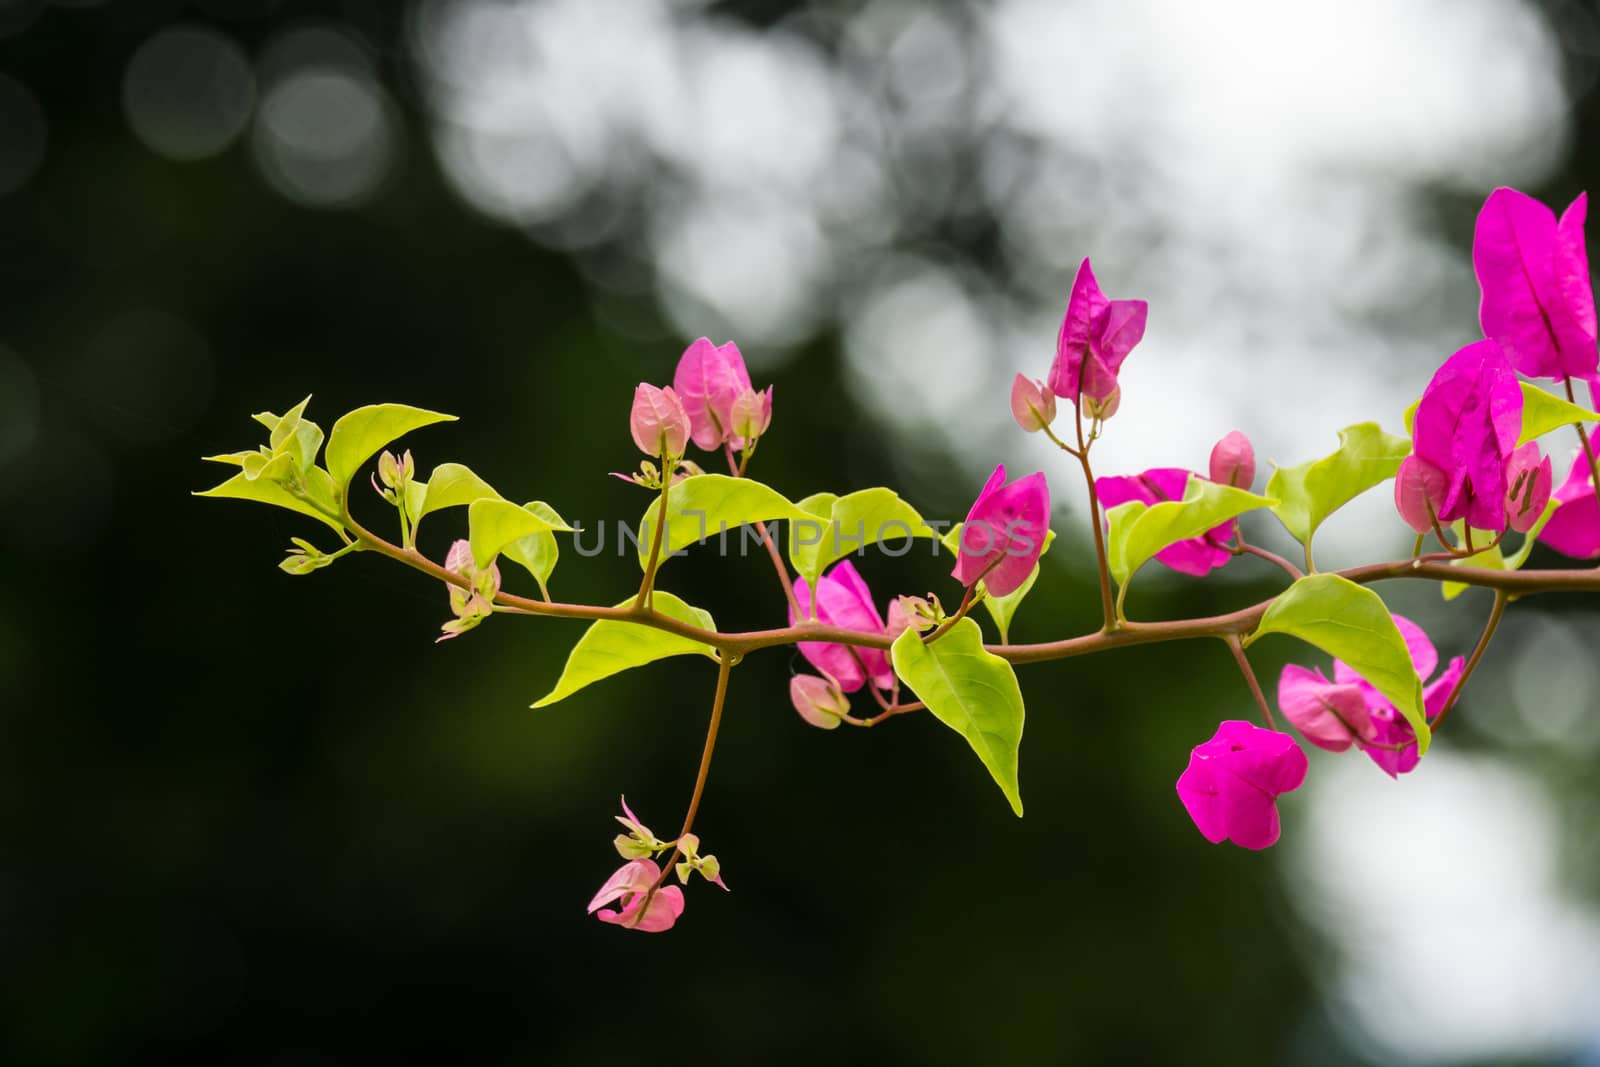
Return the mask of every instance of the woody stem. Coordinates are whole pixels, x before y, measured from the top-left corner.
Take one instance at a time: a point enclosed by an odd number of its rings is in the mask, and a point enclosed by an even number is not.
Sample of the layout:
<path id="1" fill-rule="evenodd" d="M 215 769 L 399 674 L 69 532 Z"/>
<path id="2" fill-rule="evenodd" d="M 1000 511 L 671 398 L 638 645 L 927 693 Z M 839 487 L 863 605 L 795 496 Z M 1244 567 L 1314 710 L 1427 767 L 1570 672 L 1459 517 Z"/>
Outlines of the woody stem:
<path id="1" fill-rule="evenodd" d="M 1080 391 L 1074 407 L 1078 447 L 1075 453 L 1084 475 L 1090 508 L 1102 609 L 1102 632 L 1110 632 L 1118 628 L 1121 616 L 1114 608 L 1111 590 L 1111 583 L 1099 499 L 1085 441 L 1081 406 L 1082 396 Z"/>
<path id="2" fill-rule="evenodd" d="M 724 651 L 719 658 L 719 674 L 707 733 L 691 798 L 678 839 L 669 855 L 655 886 L 651 889 L 652 895 L 666 879 L 676 859 L 681 853 L 681 842 L 684 836 L 691 832 L 706 784 L 726 699 L 728 684 L 734 657 Z"/>
<path id="3" fill-rule="evenodd" d="M 1509 597 L 1505 590 L 1496 590 L 1492 608 L 1483 631 L 1466 664 L 1461 677 L 1451 692 L 1446 702 L 1441 708 L 1432 725 L 1435 730 L 1441 725 L 1447 714 L 1452 709 L 1484 654 L 1502 619 Z"/>
<path id="4" fill-rule="evenodd" d="M 1244 651 L 1240 637 L 1236 634 L 1231 634 L 1225 639 L 1258 706 L 1268 727 L 1274 730 L 1278 728 L 1271 710 L 1265 698 L 1255 674 Z"/>

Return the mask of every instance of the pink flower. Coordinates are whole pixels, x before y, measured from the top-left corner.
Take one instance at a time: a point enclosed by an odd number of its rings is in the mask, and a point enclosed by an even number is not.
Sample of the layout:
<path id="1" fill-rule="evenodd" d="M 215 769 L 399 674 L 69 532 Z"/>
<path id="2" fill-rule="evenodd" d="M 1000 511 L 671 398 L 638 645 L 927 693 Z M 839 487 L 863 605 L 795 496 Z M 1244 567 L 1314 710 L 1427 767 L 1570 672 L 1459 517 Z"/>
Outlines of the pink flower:
<path id="1" fill-rule="evenodd" d="M 1407 721 L 1381 693 L 1345 663 L 1335 660 L 1332 684 L 1319 672 L 1292 665 L 1285 668 L 1279 683 L 1279 704 L 1285 715 L 1313 743 L 1336 752 L 1355 744 L 1392 778 L 1414 769 L 1419 760 L 1414 732 Z M 1417 675 L 1426 682 L 1438 666 L 1437 650 L 1422 629 L 1407 618 L 1395 614 L 1394 621 L 1404 639 Z M 1464 658 L 1456 656 L 1436 680 L 1423 686 L 1424 713 L 1431 722 L 1441 712 L 1464 673 Z"/>
<path id="2" fill-rule="evenodd" d="M 675 886 L 665 886 L 652 890 L 661 879 L 661 869 L 653 860 L 641 858 L 626 863 L 607 880 L 588 905 L 588 911 L 604 922 L 646 932 L 660 932 L 671 928 L 684 911 L 683 891 Z M 607 905 L 621 900 L 621 908 L 601 910 Z"/>
<path id="3" fill-rule="evenodd" d="M 741 353 L 733 342 L 716 347 L 704 337 L 693 342 L 684 352 L 676 368 L 673 386 L 690 420 L 692 439 L 699 448 L 709 451 L 719 449 L 726 443 L 737 449 L 744 448 L 744 441 L 734 430 L 734 406 L 741 396 L 753 390 Z"/>
<path id="4" fill-rule="evenodd" d="M 1450 479 L 1445 472 L 1412 454 L 1403 460 L 1396 474 L 1394 491 L 1397 511 L 1409 527 L 1419 534 L 1426 533 L 1435 527 L 1439 511 L 1449 493 Z"/>
<path id="5" fill-rule="evenodd" d="M 1240 431 L 1235 430 L 1223 437 L 1214 447 L 1209 458 L 1209 468 L 1210 480 L 1215 483 L 1249 490 L 1253 484 L 1256 468 L 1253 446 L 1247 436 Z"/>
<path id="6" fill-rule="evenodd" d="M 1331 683 L 1321 672 L 1291 664 L 1284 668 L 1279 680 L 1278 697 L 1281 711 L 1309 742 L 1330 751 L 1344 751 L 1358 739 L 1371 740 L 1376 730 L 1367 707 L 1365 694 L 1359 685 Z"/>
<path id="7" fill-rule="evenodd" d="M 1177 791 L 1193 822 L 1207 840 L 1216 844 L 1228 838 L 1241 847 L 1257 850 L 1272 846 L 1281 834 L 1275 798 L 1301 787 L 1308 769 L 1306 756 L 1290 735 L 1257 727 L 1247 722 L 1232 720 L 1221 723 L 1213 739 L 1193 748 L 1188 766 L 1177 782 Z"/>
<path id="8" fill-rule="evenodd" d="M 816 598 L 817 620 L 822 623 L 870 634 L 885 635 L 886 626 L 863 579 L 847 559 L 837 564 L 817 581 Z M 835 679 L 843 692 L 854 693 L 870 680 L 878 689 L 888 690 L 894 686 L 894 675 L 885 652 L 877 649 L 824 642 L 799 642 L 797 648 L 814 667 Z M 810 613 L 811 591 L 804 578 L 796 577 L 794 584 L 795 597 L 803 612 Z M 798 622 L 791 611 L 790 625 Z"/>
<path id="9" fill-rule="evenodd" d="M 1147 303 L 1142 300 L 1108 300 L 1100 289 L 1087 258 L 1081 264 L 1072 289 L 1067 310 L 1058 335 L 1058 350 L 1047 382 L 1055 395 L 1078 403 L 1080 395 L 1095 401 L 1107 401 L 1117 389 L 1117 375 L 1124 360 L 1142 338 L 1147 321 Z"/>
<path id="10" fill-rule="evenodd" d="M 1054 393 L 1043 384 L 1018 373 L 1014 380 L 1010 397 L 1011 410 L 1015 421 L 1026 432 L 1036 432 L 1052 424 L 1056 416 L 1056 398 Z"/>
<path id="11" fill-rule="evenodd" d="M 849 713 L 850 705 L 838 683 L 832 676 L 818 677 L 813 675 L 797 674 L 791 678 L 790 691 L 792 705 L 803 720 L 810 725 L 823 729 L 835 729 L 841 724 L 843 716 Z"/>
<path id="12" fill-rule="evenodd" d="M 1005 467 L 999 464 L 979 494 L 961 529 L 958 559 L 951 576 L 969 587 L 981 578 L 990 595 L 1000 597 L 1011 594 L 1027 580 L 1042 553 L 1048 529 L 1050 514 L 1049 488 L 1043 472 L 1037 472 L 1005 485 Z"/>
<path id="13" fill-rule="evenodd" d="M 634 441 L 641 451 L 652 457 L 668 456 L 675 457 L 683 455 L 690 432 L 690 420 L 672 387 L 661 388 L 641 382 L 636 389 L 631 410 L 630 429 Z"/>
<path id="14" fill-rule="evenodd" d="M 1553 497 L 1560 505 L 1541 532 L 1539 540 L 1559 552 L 1572 558 L 1589 559 L 1600 557 L 1600 506 L 1597 502 L 1591 467 L 1586 454 L 1580 449 L 1575 456 L 1568 476 Z"/>
<path id="15" fill-rule="evenodd" d="M 447 591 L 454 618 L 441 627 L 442 633 L 435 643 L 454 638 L 477 626 L 494 612 L 493 601 L 501 588 L 501 575 L 496 562 L 486 571 L 478 571 L 468 540 L 458 538 L 451 546 L 446 555 L 445 569 L 464 578 L 468 583 L 467 589 L 452 583 L 447 583 Z"/>
<path id="16" fill-rule="evenodd" d="M 1586 212 L 1586 194 L 1580 194 L 1558 219 L 1543 203 L 1516 190 L 1502 187 L 1491 192 L 1477 218 L 1473 250 L 1474 268 L 1481 288 L 1480 321 L 1485 336 L 1500 343 L 1516 370 L 1529 377 L 1561 379 L 1593 375 L 1600 364 L 1595 308 L 1583 232 Z"/>
<path id="17" fill-rule="evenodd" d="M 1443 525 L 1463 517 L 1473 528 L 1497 532 L 1506 528 L 1506 466 L 1520 434 L 1523 399 L 1517 378 L 1499 345 L 1491 339 L 1465 346 L 1449 358 L 1434 375 L 1418 405 L 1413 428 L 1414 456 L 1441 471 L 1448 480 L 1444 498 L 1437 503 L 1437 517 Z"/>
<path id="18" fill-rule="evenodd" d="M 1512 529 L 1520 533 L 1526 533 L 1541 515 L 1551 496 L 1552 476 L 1551 460 L 1542 453 L 1537 442 L 1531 441 L 1513 451 L 1506 468 L 1508 521 Z"/>
<path id="19" fill-rule="evenodd" d="M 1200 476 L 1180 468 L 1155 468 L 1134 476 L 1103 477 L 1096 480 L 1096 490 L 1102 506 L 1108 509 L 1132 499 L 1149 505 L 1182 499 L 1189 478 Z M 1199 537 L 1174 543 L 1156 554 L 1154 558 L 1175 571 L 1195 576 L 1203 576 L 1232 559 L 1232 552 L 1224 546 L 1232 539 L 1238 523 L 1231 519 Z"/>

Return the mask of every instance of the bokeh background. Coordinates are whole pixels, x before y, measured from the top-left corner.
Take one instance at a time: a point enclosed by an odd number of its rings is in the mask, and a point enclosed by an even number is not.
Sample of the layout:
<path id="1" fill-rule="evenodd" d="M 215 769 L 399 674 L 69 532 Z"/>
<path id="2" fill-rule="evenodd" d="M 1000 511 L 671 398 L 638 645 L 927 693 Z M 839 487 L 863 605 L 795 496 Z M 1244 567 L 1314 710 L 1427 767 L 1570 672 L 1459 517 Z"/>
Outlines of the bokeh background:
<path id="1" fill-rule="evenodd" d="M 1044 375 L 1072 271 L 1090 253 L 1111 296 L 1149 298 L 1152 322 L 1099 455 L 1102 473 L 1203 464 L 1211 441 L 1242 426 L 1265 457 L 1293 463 L 1331 450 L 1339 426 L 1377 416 L 1391 429 L 1443 356 L 1476 337 L 1470 224 L 1489 188 L 1512 183 L 1563 204 L 1598 178 L 1600 6 L 1584 1 L 898 2 L 0 0 L 0 1061 L 10 1064 L 735 1063 L 1600 1064 L 1600 673 L 1595 605 L 1580 600 L 1519 603 L 1434 755 L 1398 785 L 1361 758 L 1315 755 L 1308 787 L 1284 801 L 1285 840 L 1266 855 L 1206 845 L 1171 789 L 1191 747 L 1250 706 L 1231 661 L 1210 644 L 1161 646 L 1025 670 L 1024 821 L 1015 820 L 962 742 L 924 715 L 831 735 L 804 728 L 787 704 L 788 652 L 765 652 L 738 670 L 699 829 L 734 891 L 692 888 L 685 920 L 667 937 L 632 936 L 584 917 L 583 904 L 610 871 L 617 795 L 664 833 L 682 816 L 715 673 L 704 662 L 668 661 L 534 713 L 581 627 L 508 616 L 437 647 L 445 592 L 411 572 L 359 554 L 303 579 L 275 568 L 290 535 L 317 535 L 286 512 L 188 496 L 228 473 L 197 458 L 256 444 L 251 414 L 313 395 L 313 419 L 384 399 L 462 415 L 409 440 L 422 464 L 465 461 L 512 498 L 544 498 L 586 525 L 638 517 L 645 494 L 604 474 L 636 463 L 624 420 L 635 381 L 666 382 L 686 340 L 734 338 L 778 404 L 754 473 L 793 496 L 891 483 L 930 516 L 959 519 L 994 462 L 1052 472 L 1061 538 L 1013 632 L 1024 641 L 1091 629 L 1098 613 L 1074 473 L 1006 415 L 1011 374 Z M 775 624 L 783 603 L 764 560 L 700 553 L 667 566 L 662 582 L 740 629 Z M 1205 581 L 1145 575 L 1131 607 L 1144 617 L 1221 611 L 1271 594 L 1274 574 L 1252 559 Z M 1324 564 L 1399 553 L 1406 543 L 1380 491 L 1325 531 Z M 1471 593 L 1451 612 L 1430 587 L 1383 590 L 1451 655 L 1468 650 L 1486 604 Z M 638 581 L 613 544 L 596 560 L 567 553 L 551 584 L 560 598 L 614 603 Z M 859 561 L 879 596 L 951 588 L 943 562 L 923 554 Z M 1265 641 L 1256 656 L 1268 685 L 1296 647 Z M 455 532 L 442 516 L 423 540 L 436 553 Z"/>

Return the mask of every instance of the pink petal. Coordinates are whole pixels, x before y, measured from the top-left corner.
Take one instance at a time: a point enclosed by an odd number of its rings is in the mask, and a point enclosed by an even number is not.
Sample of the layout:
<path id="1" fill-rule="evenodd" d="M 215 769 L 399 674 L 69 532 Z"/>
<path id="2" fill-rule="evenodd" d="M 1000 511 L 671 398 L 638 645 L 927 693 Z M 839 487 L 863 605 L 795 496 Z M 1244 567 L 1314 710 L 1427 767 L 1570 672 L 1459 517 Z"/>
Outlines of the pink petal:
<path id="1" fill-rule="evenodd" d="M 1109 304 L 1094 276 L 1089 259 L 1085 258 L 1081 263 L 1070 294 L 1068 307 L 1058 334 L 1057 353 L 1047 382 L 1055 395 L 1077 402 L 1082 385 L 1083 364 L 1090 350 L 1092 322 Z"/>
<path id="2" fill-rule="evenodd" d="M 1553 496 L 1560 504 L 1540 534 L 1539 540 L 1564 555 L 1581 559 L 1600 557 L 1600 509 L 1592 483 L 1591 469 L 1586 455 L 1580 450 L 1575 457 L 1567 478 Z"/>
<path id="3" fill-rule="evenodd" d="M 1350 747 L 1355 737 L 1370 737 L 1373 730 L 1364 695 L 1359 686 L 1330 683 L 1320 672 L 1295 665 L 1287 665 L 1280 676 L 1278 691 L 1279 706 L 1283 714 L 1309 742 L 1330 751 L 1344 751 Z"/>
<path id="4" fill-rule="evenodd" d="M 1554 268 L 1557 224 L 1554 214 L 1544 204 L 1516 190 L 1502 187 L 1491 192 L 1477 218 L 1473 249 L 1474 269 L 1481 287 L 1480 322 L 1485 336 L 1500 341 L 1517 370 L 1531 377 L 1563 377 L 1558 342 L 1551 325 L 1562 294 L 1556 283 Z"/>
<path id="5" fill-rule="evenodd" d="M 1202 756 L 1198 748 L 1192 752 L 1187 767 L 1176 783 L 1177 792 L 1193 822 L 1204 837 L 1213 844 L 1220 843 L 1227 838 L 1227 824 L 1215 782 L 1215 768 L 1212 761 Z"/>
<path id="6" fill-rule="evenodd" d="M 1111 385 L 1115 386 L 1115 375 L 1130 352 L 1142 340 L 1147 324 L 1148 306 L 1145 300 L 1112 300 L 1096 318 L 1093 327 L 1097 333 L 1095 349 L 1113 376 Z M 1104 394 L 1094 394 L 1097 400 L 1109 394 L 1109 388 Z"/>
<path id="7" fill-rule="evenodd" d="M 1278 839 L 1279 825 L 1275 804 L 1276 796 L 1300 787 L 1307 771 L 1306 756 L 1289 735 L 1262 729 L 1242 721 L 1223 722 L 1212 739 L 1194 748 L 1188 767 L 1178 781 L 1179 796 L 1201 833 L 1214 843 L 1227 837 L 1243 848 L 1258 849 L 1268 847 Z"/>
<path id="8" fill-rule="evenodd" d="M 1516 376 L 1499 346 L 1490 339 L 1462 347 L 1441 366 L 1427 387 L 1417 411 L 1414 427 L 1415 454 L 1450 475 L 1450 485 L 1439 514 L 1442 523 L 1465 517 L 1475 528 L 1498 531 L 1505 527 L 1505 461 L 1515 447 L 1520 428 L 1523 400 Z"/>
<path id="9" fill-rule="evenodd" d="M 1423 694 L 1425 714 L 1430 722 L 1441 713 L 1464 673 L 1465 669 L 1465 659 L 1459 656 L 1453 658 L 1439 678 L 1425 688 Z"/>
<path id="10" fill-rule="evenodd" d="M 1431 531 L 1449 492 L 1451 478 L 1442 470 L 1415 454 L 1403 459 L 1395 478 L 1395 503 L 1400 516 L 1413 531 L 1423 534 Z"/>
<path id="11" fill-rule="evenodd" d="M 1037 472 L 990 492 L 988 485 L 973 507 L 963 528 L 962 543 L 954 576 L 969 585 L 993 565 L 982 579 L 991 596 L 1007 596 L 1027 580 L 1042 551 L 1048 527 L 1050 505 L 1047 481 L 1042 472 Z M 978 554 L 972 550 L 986 541 L 988 550 Z M 997 476 L 1003 477 L 1003 467 L 997 470 Z"/>
<path id="12" fill-rule="evenodd" d="M 816 595 L 818 622 L 872 634 L 886 634 L 886 626 L 872 601 L 870 591 L 850 561 L 844 559 L 818 580 Z M 892 688 L 893 671 L 883 650 L 824 642 L 801 642 L 798 646 L 803 656 L 818 669 L 835 677 L 844 692 L 857 692 L 869 679 L 880 689 Z M 796 598 L 804 612 L 810 609 L 810 589 L 802 577 L 795 580 Z"/>
<path id="13" fill-rule="evenodd" d="M 643 932 L 661 932 L 671 928 L 683 912 L 685 903 L 682 891 L 678 886 L 662 886 L 651 895 L 647 891 L 635 894 L 621 910 L 601 911 L 595 916 L 604 922 Z"/>
<path id="14" fill-rule="evenodd" d="M 660 878 L 661 870 L 655 862 L 649 859 L 640 858 L 628 862 L 614 872 L 592 899 L 587 909 L 591 914 L 605 905 L 631 893 L 638 893 L 646 890 Z"/>
<path id="15" fill-rule="evenodd" d="M 1208 467 L 1210 480 L 1218 484 L 1248 489 L 1252 486 L 1256 469 L 1255 456 L 1252 443 L 1240 430 L 1230 432 L 1217 442 L 1210 455 Z"/>
<path id="16" fill-rule="evenodd" d="M 1420 757 L 1414 741 L 1416 736 L 1407 722 L 1390 706 L 1373 712 L 1374 732 L 1372 741 L 1389 747 L 1382 748 L 1370 747 L 1365 748 L 1366 755 L 1381 769 L 1393 778 L 1413 770 L 1418 764 Z"/>
<path id="17" fill-rule="evenodd" d="M 1595 303 L 1584 237 L 1584 227 L 1587 202 L 1585 193 L 1579 195 L 1566 209 L 1558 224 L 1552 264 L 1554 283 L 1559 295 L 1557 301 L 1558 313 L 1551 318 L 1560 351 L 1561 368 L 1564 374 L 1575 377 L 1593 376 L 1600 365 L 1600 350 L 1596 347 L 1597 331 Z"/>

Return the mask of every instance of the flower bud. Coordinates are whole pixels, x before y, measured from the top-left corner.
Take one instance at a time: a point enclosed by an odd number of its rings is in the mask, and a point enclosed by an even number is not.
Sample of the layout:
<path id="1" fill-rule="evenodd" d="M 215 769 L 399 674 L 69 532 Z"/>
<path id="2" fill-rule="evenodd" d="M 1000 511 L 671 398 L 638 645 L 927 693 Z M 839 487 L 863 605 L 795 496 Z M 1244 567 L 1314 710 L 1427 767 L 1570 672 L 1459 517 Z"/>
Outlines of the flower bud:
<path id="1" fill-rule="evenodd" d="M 1253 484 L 1256 468 L 1254 450 L 1250 441 L 1242 432 L 1234 430 L 1218 441 L 1210 454 L 1209 467 L 1210 480 L 1215 483 L 1249 490 Z"/>
<path id="2" fill-rule="evenodd" d="M 760 392 L 747 387 L 736 397 L 731 406 L 730 418 L 732 433 L 746 442 L 753 441 L 765 433 L 771 421 L 772 387 Z"/>
<path id="3" fill-rule="evenodd" d="M 1082 399 L 1083 409 L 1091 418 L 1103 421 L 1112 417 L 1119 410 L 1121 391 L 1119 385 L 1112 388 L 1108 395 L 1101 399 L 1097 399 L 1085 394 Z"/>
<path id="4" fill-rule="evenodd" d="M 889 604 L 886 632 L 892 641 L 907 629 L 912 629 L 919 633 L 930 629 L 934 624 L 934 609 L 926 599 L 920 597 L 900 596 Z"/>
<path id="5" fill-rule="evenodd" d="M 1426 533 L 1434 527 L 1449 489 L 1449 477 L 1439 468 L 1413 454 L 1402 462 L 1395 476 L 1395 503 L 1401 517 L 1411 529 L 1420 534 Z"/>
<path id="6" fill-rule="evenodd" d="M 689 438 L 690 422 L 681 402 L 671 387 L 661 388 L 641 382 L 636 389 L 631 412 L 630 429 L 634 441 L 641 451 L 650 456 L 682 456 Z"/>
<path id="7" fill-rule="evenodd" d="M 849 710 L 849 703 L 835 680 L 831 677 L 820 677 L 812 675 L 796 675 L 791 679 L 790 690 L 792 703 L 798 713 L 808 724 L 823 729 L 834 729 L 840 725 L 842 718 Z"/>
<path id="8" fill-rule="evenodd" d="M 411 480 L 415 472 L 415 463 L 411 451 L 407 450 L 401 459 L 388 451 L 381 452 L 378 464 L 378 473 L 383 485 L 391 489 L 398 489 Z"/>
<path id="9" fill-rule="evenodd" d="M 1056 416 L 1055 394 L 1040 382 L 1033 381 L 1018 372 L 1013 383 L 1010 400 L 1012 414 L 1017 424 L 1026 432 L 1036 432 L 1052 424 Z"/>
<path id="10" fill-rule="evenodd" d="M 1508 489 L 1507 506 L 1510 527 L 1520 533 L 1526 533 L 1538 520 L 1550 498 L 1553 480 L 1550 457 L 1542 455 L 1537 443 L 1531 441 L 1516 450 L 1508 459 L 1505 472 Z"/>

